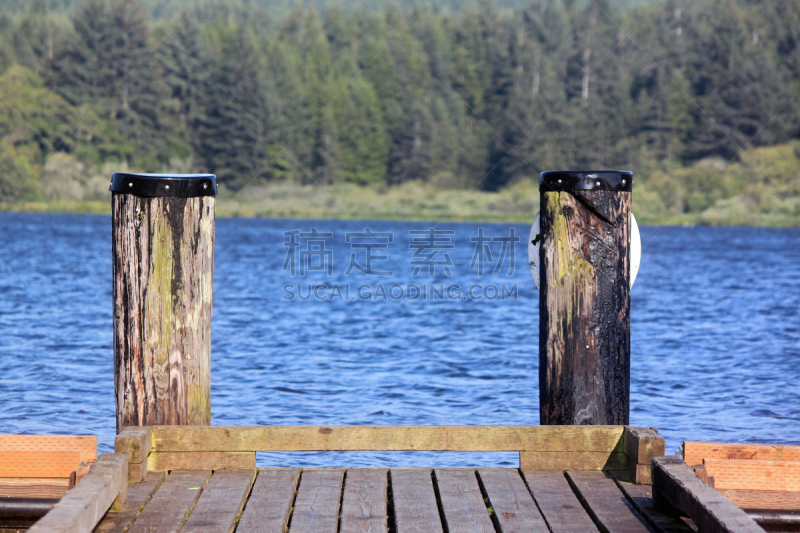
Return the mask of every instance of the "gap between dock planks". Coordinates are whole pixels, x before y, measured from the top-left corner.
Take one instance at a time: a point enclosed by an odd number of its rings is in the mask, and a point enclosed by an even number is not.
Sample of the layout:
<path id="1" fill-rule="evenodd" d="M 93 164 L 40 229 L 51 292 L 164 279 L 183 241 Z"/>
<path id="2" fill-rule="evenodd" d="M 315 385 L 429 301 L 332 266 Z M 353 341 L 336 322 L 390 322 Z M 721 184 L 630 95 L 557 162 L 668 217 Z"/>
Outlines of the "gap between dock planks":
<path id="1" fill-rule="evenodd" d="M 494 533 L 495 529 L 490 517 L 476 478 L 475 469 L 434 469 L 434 475 L 443 517 L 448 533 Z"/>
<path id="2" fill-rule="evenodd" d="M 495 519 L 503 533 L 549 533 L 548 527 L 518 471 L 510 469 L 479 469 L 478 474 L 479 480 L 493 510 Z"/>
<path id="3" fill-rule="evenodd" d="M 623 452 L 623 426 L 239 426 L 154 426 L 152 432 L 152 452 L 241 452 L 274 451 L 547 451 L 572 452 Z"/>
<path id="4" fill-rule="evenodd" d="M 443 533 L 443 528 L 433 484 L 431 469 L 390 469 L 392 500 L 396 533 L 415 533 L 419 532 L 434 533 Z"/>
<path id="5" fill-rule="evenodd" d="M 186 533 L 232 533 L 236 525 L 236 521 L 245 504 L 256 475 L 256 470 L 220 470 L 214 472 L 204 488 L 191 513 L 181 530 Z"/>
<path id="6" fill-rule="evenodd" d="M 285 533 L 288 523 L 295 496 L 300 473 L 299 469 L 284 468 L 272 468 L 259 470 L 237 528 L 238 533 Z"/>
<path id="7" fill-rule="evenodd" d="M 388 469 L 360 469 L 356 468 L 346 471 L 339 533 L 376 533 L 388 531 Z"/>
<path id="8" fill-rule="evenodd" d="M 127 503 L 118 511 L 109 511 L 97 527 L 94 533 L 124 533 L 130 526 L 136 518 L 144 506 L 149 502 L 153 495 L 165 479 L 167 474 L 164 472 L 150 472 L 142 482 L 129 484 Z"/>
<path id="9" fill-rule="evenodd" d="M 129 529 L 129 533 L 149 533 L 155 531 L 162 533 L 177 533 L 183 525 L 187 517 L 191 512 L 205 485 L 211 476 L 211 471 L 174 471 L 169 474 L 134 522 L 133 526 Z"/>
<path id="10" fill-rule="evenodd" d="M 582 472 L 568 471 L 566 475 L 586 510 L 595 522 L 602 526 L 603 531 L 610 533 L 656 533 L 653 529 L 638 512 L 613 480 L 604 472 Z"/>
<path id="11" fill-rule="evenodd" d="M 585 510 L 570 486 L 563 471 L 545 471 L 523 470 L 523 475 L 528 486 L 552 533 L 596 533 L 598 530 L 594 523 Z"/>
<path id="12" fill-rule="evenodd" d="M 631 482 L 623 475 L 619 473 L 614 473 L 615 480 L 620 489 L 634 506 L 641 516 L 646 518 L 651 525 L 661 533 L 693 533 L 694 530 L 689 527 L 685 522 L 674 516 L 668 515 L 656 509 L 652 500 L 652 486 L 645 484 L 636 484 Z"/>
<path id="13" fill-rule="evenodd" d="M 290 532 L 295 533 L 336 533 L 338 525 L 344 469 L 304 469 L 301 474 L 293 511 L 290 521 Z"/>

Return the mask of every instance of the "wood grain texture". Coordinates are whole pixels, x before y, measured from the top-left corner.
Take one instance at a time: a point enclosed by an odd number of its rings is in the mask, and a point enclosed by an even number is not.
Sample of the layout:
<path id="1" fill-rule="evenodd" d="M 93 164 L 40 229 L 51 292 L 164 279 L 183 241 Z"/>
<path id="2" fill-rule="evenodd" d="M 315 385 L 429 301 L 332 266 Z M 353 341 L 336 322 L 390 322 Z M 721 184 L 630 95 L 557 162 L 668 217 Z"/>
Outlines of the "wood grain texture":
<path id="1" fill-rule="evenodd" d="M 660 533 L 691 533 L 694 531 L 682 520 L 679 517 L 665 513 L 655 508 L 652 499 L 652 486 L 645 484 L 636 484 L 624 479 L 620 473 L 615 473 L 614 477 L 620 489 L 627 497 L 642 516 L 647 519 L 651 526 Z"/>
<path id="2" fill-rule="evenodd" d="M 724 533 L 728 532 L 747 533 L 762 533 L 763 529 L 756 524 L 745 512 L 738 508 L 721 494 L 698 478 L 689 466 L 678 456 L 666 456 L 652 459 L 653 479 L 653 500 L 657 509 L 667 512 L 674 508 L 690 517 L 701 531 L 709 533 Z"/>
<path id="3" fill-rule="evenodd" d="M 517 470 L 507 469 L 480 469 L 477 474 L 494 512 L 495 519 L 499 525 L 502 533 L 549 533 L 549 530 L 531 495 Z"/>
<path id="4" fill-rule="evenodd" d="M 541 192 L 540 300 L 540 364 L 540 424 L 627 424 L 629 416 L 630 378 L 630 214 L 631 192 L 599 191 L 546 192 Z"/>
<path id="5" fill-rule="evenodd" d="M 298 469 L 285 469 L 260 469 L 236 531 L 242 533 L 285 533 L 294 499 L 300 472 Z"/>
<path id="6" fill-rule="evenodd" d="M 81 452 L 77 450 L 60 450 L 20 451 L 0 450 L 0 478 L 18 478 L 22 477 L 43 478 L 69 478 L 81 461 Z"/>
<path id="7" fill-rule="evenodd" d="M 601 472 L 587 472 L 569 471 L 567 475 L 584 506 L 597 524 L 601 525 L 601 530 L 607 533 L 654 533 L 653 529 L 634 507 L 612 478 Z"/>
<path id="8" fill-rule="evenodd" d="M 177 533 L 183 525 L 187 516 L 191 511 L 200 495 L 204 486 L 211 475 L 211 471 L 175 471 L 170 473 L 135 520 L 132 527 L 128 531 L 132 533 Z"/>
<path id="9" fill-rule="evenodd" d="M 647 464 L 630 464 L 628 474 L 630 479 L 639 484 L 643 484 L 652 485 L 652 472 L 651 465 Z"/>
<path id="10" fill-rule="evenodd" d="M 29 533 L 90 533 L 115 501 L 124 506 L 127 496 L 127 457 L 121 454 L 101 454 L 89 474 L 76 486 L 65 494 L 63 498 L 42 518 L 30 528 Z"/>
<path id="11" fill-rule="evenodd" d="M 631 464 L 643 464 L 650 465 L 652 457 L 661 456 L 665 456 L 665 439 L 659 435 L 654 429 L 646 427 L 625 426 L 623 438 L 624 440 L 625 453 L 629 456 Z"/>
<path id="12" fill-rule="evenodd" d="M 244 506 L 251 487 L 256 474 L 256 470 L 231 470 L 229 471 L 215 471 L 206 485 L 181 531 L 187 533 L 233 533 L 237 520 Z"/>
<path id="13" fill-rule="evenodd" d="M 144 462 L 140 463 L 133 463 L 129 464 L 128 479 L 130 483 L 138 483 L 142 482 L 145 478 L 148 472 L 148 462 Z"/>
<path id="14" fill-rule="evenodd" d="M 255 452 L 154 452 L 149 455 L 147 468 L 151 471 L 176 470 L 234 470 L 253 469 L 257 466 Z"/>
<path id="15" fill-rule="evenodd" d="M 32 498 L 59 499 L 66 493 L 69 485 L 69 478 L 0 478 L 0 497 Z"/>
<path id="16" fill-rule="evenodd" d="M 112 231 L 115 387 L 117 410 L 117 430 L 129 426 L 146 426 L 158 424 L 183 424 L 206 425 L 210 423 L 210 376 L 209 369 L 212 299 L 215 201 L 213 197 L 185 198 L 143 198 L 115 192 L 112 197 Z"/>
<path id="17" fill-rule="evenodd" d="M 434 474 L 444 521 L 449 533 L 494 533 L 494 528 L 476 478 L 476 472 L 472 469 L 435 469 Z"/>
<path id="18" fill-rule="evenodd" d="M 740 460 L 712 459 L 705 458 L 703 463 L 709 476 L 714 476 L 715 488 L 720 489 L 749 490 L 776 491 L 787 491 L 796 492 L 800 491 L 800 462 L 784 461 Z"/>
<path id="19" fill-rule="evenodd" d="M 117 511 L 109 511 L 97 527 L 94 533 L 124 533 L 133 522 L 140 512 L 143 506 L 147 504 L 166 477 L 166 472 L 150 472 L 142 482 L 134 484 L 129 484 L 127 501 L 121 509 Z"/>
<path id="20" fill-rule="evenodd" d="M 747 510 L 781 510 L 800 511 L 800 492 L 789 492 L 769 490 L 746 490 L 716 489 L 738 507 Z"/>
<path id="21" fill-rule="evenodd" d="M 346 473 L 341 514 L 340 533 L 385 533 L 388 529 L 388 469 L 348 469 Z"/>
<path id="22" fill-rule="evenodd" d="M 520 452 L 520 468 L 524 469 L 539 470 L 605 470 L 610 471 L 629 470 L 629 457 L 623 452 Z"/>
<path id="23" fill-rule="evenodd" d="M 737 444 L 706 442 L 684 441 L 684 460 L 688 465 L 702 464 L 704 458 L 715 459 L 760 460 L 795 461 L 800 461 L 800 446 L 796 445 L 741 444 Z"/>
<path id="24" fill-rule="evenodd" d="M 539 508 L 553 533 L 589 533 L 598 531 L 593 521 L 585 511 L 577 497 L 572 490 L 562 471 L 543 471 L 523 470 L 522 472 L 528 486 Z"/>
<path id="25" fill-rule="evenodd" d="M 344 469 L 304 469 L 301 475 L 290 523 L 290 533 L 336 533 L 338 524 Z"/>
<path id="26" fill-rule="evenodd" d="M 97 437 L 93 435 L 11 435 L 5 434 L 0 436 L 0 450 L 29 451 L 60 450 L 80 450 L 80 462 L 94 462 L 97 458 Z"/>
<path id="27" fill-rule="evenodd" d="M 146 461 L 152 447 L 151 441 L 152 431 L 151 427 L 144 426 L 142 427 L 128 427 L 123 429 L 115 438 L 115 453 L 121 453 L 127 456 L 130 464 L 137 463 L 141 463 Z"/>
<path id="28" fill-rule="evenodd" d="M 390 469 L 390 477 L 395 523 L 397 533 L 442 533 L 443 529 L 432 481 L 430 469 Z"/>
<path id="29" fill-rule="evenodd" d="M 623 426 L 238 426 L 158 426 L 153 428 L 152 451 L 400 451 L 578 451 L 623 452 Z"/>

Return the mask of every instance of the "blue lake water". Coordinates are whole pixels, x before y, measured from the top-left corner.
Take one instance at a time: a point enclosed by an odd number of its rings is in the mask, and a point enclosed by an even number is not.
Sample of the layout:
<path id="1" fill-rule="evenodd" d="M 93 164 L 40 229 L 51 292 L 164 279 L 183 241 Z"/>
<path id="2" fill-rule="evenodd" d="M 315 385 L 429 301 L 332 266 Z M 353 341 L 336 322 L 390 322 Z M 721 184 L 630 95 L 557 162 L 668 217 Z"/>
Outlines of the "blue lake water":
<path id="1" fill-rule="evenodd" d="M 538 424 L 538 297 L 527 266 L 527 225 L 516 225 L 515 263 L 501 241 L 476 242 L 482 227 L 484 237 L 509 237 L 509 224 L 436 224 L 436 253 L 425 242 L 430 223 L 219 219 L 217 223 L 212 338 L 212 423 L 216 425 L 285 424 Z M 632 295 L 632 375 L 631 424 L 658 427 L 672 453 L 686 440 L 794 443 L 800 442 L 800 229 L 642 227 L 643 261 Z M 111 307 L 111 236 L 109 216 L 0 214 L 0 433 L 97 433 L 101 451 L 112 450 L 115 431 Z M 506 453 L 372 453 L 259 454 L 259 465 L 326 466 L 517 466 L 517 456 Z M 391 278 L 364 275 L 366 249 L 352 246 L 366 227 L 386 235 L 368 241 L 387 245 L 373 250 L 372 271 L 392 271 Z M 310 232 L 312 227 L 333 237 L 297 238 L 298 248 L 287 247 L 286 231 Z M 408 283 L 428 291 L 427 297 L 408 298 Z M 311 241 L 324 241 L 324 252 L 317 253 Z M 304 257 L 310 260 L 305 276 L 299 276 Z M 354 252 L 356 264 L 349 276 L 345 273 Z"/>

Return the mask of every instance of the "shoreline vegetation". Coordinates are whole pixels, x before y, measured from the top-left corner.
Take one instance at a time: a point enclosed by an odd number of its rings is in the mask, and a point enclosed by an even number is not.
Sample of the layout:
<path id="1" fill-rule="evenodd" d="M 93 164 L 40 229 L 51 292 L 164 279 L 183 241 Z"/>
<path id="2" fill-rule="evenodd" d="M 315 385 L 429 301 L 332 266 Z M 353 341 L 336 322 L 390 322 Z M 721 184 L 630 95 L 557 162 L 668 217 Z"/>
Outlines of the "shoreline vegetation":
<path id="1" fill-rule="evenodd" d="M 424 6 L 412 0 L 380 0 L 368 10 L 331 4 L 328 0 L 284 3 L 267 0 L 146 0 L 145 9 L 128 0 L 0 0 L 0 211 L 109 213 L 109 180 L 112 172 L 215 173 L 220 187 L 218 216 L 531 222 L 538 209 L 538 176 L 543 169 L 626 169 L 634 172 L 633 211 L 641 224 L 800 226 L 800 0 L 772 0 L 758 4 L 744 0 L 592 0 L 437 0 Z"/>
<path id="2" fill-rule="evenodd" d="M 409 220 L 531 223 L 539 209 L 538 182 L 528 178 L 521 179 L 496 192 L 462 188 L 445 177 L 433 182 L 410 181 L 396 186 L 366 186 L 347 183 L 319 186 L 285 182 L 252 185 L 236 193 L 221 184 L 216 207 L 218 217 L 313 219 Z M 633 211 L 640 225 L 701 225 L 724 226 L 800 227 L 800 140 L 782 145 L 752 149 L 743 153 L 740 163 L 727 164 L 719 159 L 705 159 L 689 167 L 651 168 L 634 176 Z M 111 214 L 111 205 L 107 177 L 115 170 L 128 170 L 105 165 L 84 177 L 72 176 L 72 187 L 91 191 L 94 199 L 53 200 L 0 202 L 0 212 L 62 213 L 79 214 Z M 165 172 L 178 172 L 180 169 L 161 169 Z M 57 165 L 62 170 L 70 165 Z"/>

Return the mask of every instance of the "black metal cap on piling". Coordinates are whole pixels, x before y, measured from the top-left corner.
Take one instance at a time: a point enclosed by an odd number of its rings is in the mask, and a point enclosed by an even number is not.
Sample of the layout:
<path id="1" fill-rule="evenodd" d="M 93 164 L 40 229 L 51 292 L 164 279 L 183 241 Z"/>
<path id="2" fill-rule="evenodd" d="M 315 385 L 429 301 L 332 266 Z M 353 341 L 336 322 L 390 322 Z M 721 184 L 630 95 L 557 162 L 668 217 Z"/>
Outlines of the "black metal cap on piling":
<path id="1" fill-rule="evenodd" d="M 578 171 L 569 170 L 565 171 L 551 171 L 540 173 L 540 191 L 566 191 L 585 190 L 589 191 L 596 190 L 623 191 L 632 192 L 633 176 L 632 172 L 616 170 L 576 170 Z"/>
<path id="2" fill-rule="evenodd" d="M 216 176 L 212 174 L 161 174 L 129 173 L 113 172 L 110 192 L 131 194 L 142 197 L 191 197 L 216 196 L 217 192 Z"/>

